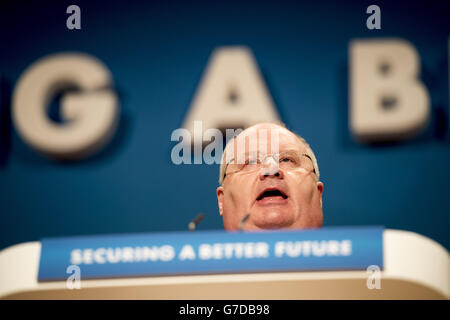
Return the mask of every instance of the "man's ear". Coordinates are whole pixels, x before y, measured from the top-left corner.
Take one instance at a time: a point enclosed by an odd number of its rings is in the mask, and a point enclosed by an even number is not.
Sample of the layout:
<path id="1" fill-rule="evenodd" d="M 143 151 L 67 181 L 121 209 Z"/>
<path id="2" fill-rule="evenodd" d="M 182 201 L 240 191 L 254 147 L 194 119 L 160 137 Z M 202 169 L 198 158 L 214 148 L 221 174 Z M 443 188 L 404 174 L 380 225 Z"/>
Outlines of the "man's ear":
<path id="1" fill-rule="evenodd" d="M 322 206 L 322 198 L 323 190 L 324 186 L 322 182 L 318 181 L 316 184 L 317 189 L 319 192 L 320 202 L 321 208 Z"/>
<path id="2" fill-rule="evenodd" d="M 224 188 L 221 186 L 219 186 L 216 191 L 218 203 L 219 211 L 221 217 L 223 214 L 223 204 Z"/>

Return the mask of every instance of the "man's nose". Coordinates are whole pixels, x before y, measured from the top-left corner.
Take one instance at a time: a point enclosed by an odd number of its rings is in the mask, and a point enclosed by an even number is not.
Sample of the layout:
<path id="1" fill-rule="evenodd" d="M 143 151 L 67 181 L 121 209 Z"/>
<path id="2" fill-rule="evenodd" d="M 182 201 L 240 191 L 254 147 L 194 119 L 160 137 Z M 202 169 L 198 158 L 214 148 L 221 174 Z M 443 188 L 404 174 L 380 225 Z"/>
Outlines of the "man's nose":
<path id="1" fill-rule="evenodd" d="M 273 160 L 269 162 L 261 166 L 259 175 L 261 180 L 265 179 L 266 177 L 273 176 L 280 178 L 283 178 L 283 171 L 279 169 L 279 164 L 272 159 Z"/>

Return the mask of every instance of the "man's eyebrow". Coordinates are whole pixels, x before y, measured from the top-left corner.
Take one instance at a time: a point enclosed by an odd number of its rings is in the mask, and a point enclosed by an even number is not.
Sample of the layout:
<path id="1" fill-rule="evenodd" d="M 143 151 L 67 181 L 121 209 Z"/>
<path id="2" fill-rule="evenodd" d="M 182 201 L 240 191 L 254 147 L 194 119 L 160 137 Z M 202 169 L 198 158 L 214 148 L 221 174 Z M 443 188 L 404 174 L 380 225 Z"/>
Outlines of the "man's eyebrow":
<path id="1" fill-rule="evenodd" d="M 292 153 L 299 154 L 304 154 L 307 152 L 302 152 L 299 150 L 294 148 L 291 148 L 276 152 L 277 153 L 287 153 L 294 154 Z M 252 151 L 250 152 L 246 152 L 242 154 L 237 155 L 237 157 L 232 157 L 234 158 L 229 159 L 228 163 L 234 160 L 238 157 L 244 155 L 254 155 L 261 154 L 261 152 L 256 151 Z M 264 155 L 269 154 L 274 154 L 272 153 L 263 152 Z"/>
<path id="2" fill-rule="evenodd" d="M 301 149 L 290 148 L 288 149 L 282 150 L 277 153 L 284 154 L 291 154 L 300 155 L 307 154 L 307 152 L 306 150 L 302 151 Z"/>

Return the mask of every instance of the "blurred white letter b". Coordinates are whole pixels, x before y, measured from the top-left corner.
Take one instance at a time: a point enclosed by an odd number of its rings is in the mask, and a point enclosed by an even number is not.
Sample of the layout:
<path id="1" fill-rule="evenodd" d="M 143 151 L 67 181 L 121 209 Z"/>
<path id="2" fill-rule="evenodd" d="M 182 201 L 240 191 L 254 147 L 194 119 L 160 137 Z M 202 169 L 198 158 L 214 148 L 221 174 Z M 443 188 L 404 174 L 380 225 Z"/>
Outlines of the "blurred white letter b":
<path id="1" fill-rule="evenodd" d="M 349 122 L 351 131 L 355 138 L 364 142 L 391 141 L 399 141 L 419 134 L 428 122 L 430 110 L 430 101 L 428 93 L 425 87 L 418 78 L 420 67 L 419 57 L 414 47 L 408 42 L 398 39 L 391 39 L 387 40 L 355 40 L 350 45 L 350 117 Z"/>

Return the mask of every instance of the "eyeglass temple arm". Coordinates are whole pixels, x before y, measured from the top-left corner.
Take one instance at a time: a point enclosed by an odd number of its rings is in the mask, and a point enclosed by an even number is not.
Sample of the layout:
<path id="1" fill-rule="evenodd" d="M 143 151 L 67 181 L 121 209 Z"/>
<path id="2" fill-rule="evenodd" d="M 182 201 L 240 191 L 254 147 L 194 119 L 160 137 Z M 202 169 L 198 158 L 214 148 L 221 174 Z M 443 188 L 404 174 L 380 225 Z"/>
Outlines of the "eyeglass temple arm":
<path id="1" fill-rule="evenodd" d="M 313 171 L 315 175 L 316 173 L 316 169 L 315 171 L 314 163 L 311 157 L 307 154 L 303 154 L 301 155 L 305 156 L 310 159 L 313 164 Z"/>

